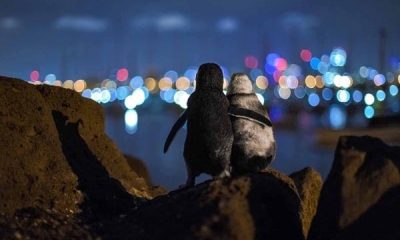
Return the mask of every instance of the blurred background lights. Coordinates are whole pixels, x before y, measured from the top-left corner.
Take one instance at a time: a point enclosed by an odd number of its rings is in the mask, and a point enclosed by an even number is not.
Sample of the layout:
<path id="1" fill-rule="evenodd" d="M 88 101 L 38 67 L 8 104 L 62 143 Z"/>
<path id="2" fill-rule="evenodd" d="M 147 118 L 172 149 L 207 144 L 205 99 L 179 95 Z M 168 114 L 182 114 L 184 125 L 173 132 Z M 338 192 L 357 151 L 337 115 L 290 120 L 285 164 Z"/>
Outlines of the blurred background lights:
<path id="1" fill-rule="evenodd" d="M 47 76 L 46 74 L 45 81 L 46 81 L 50 83 L 54 83 L 52 82 L 56 81 L 56 75 L 54 74 L 48 74 Z"/>
<path id="2" fill-rule="evenodd" d="M 376 99 L 381 102 L 385 100 L 386 96 L 386 93 L 382 90 L 378 90 L 376 94 Z"/>
<path id="3" fill-rule="evenodd" d="M 320 63 L 320 60 L 318 58 L 314 57 L 310 60 L 310 65 L 313 70 L 318 70 L 318 67 Z"/>
<path id="4" fill-rule="evenodd" d="M 134 110 L 127 110 L 124 117 L 126 130 L 129 134 L 133 134 L 137 131 L 138 121 L 138 115 L 136 111 Z"/>
<path id="5" fill-rule="evenodd" d="M 324 88 L 322 92 L 322 96 L 324 100 L 328 101 L 332 99 L 333 97 L 333 91 L 329 88 Z"/>
<path id="6" fill-rule="evenodd" d="M 246 56 L 244 62 L 246 67 L 249 68 L 253 69 L 258 67 L 258 59 L 254 56 Z"/>
<path id="7" fill-rule="evenodd" d="M 344 66 L 346 62 L 347 56 L 346 51 L 340 48 L 336 48 L 331 52 L 330 57 L 330 62 L 333 66 L 340 67 Z"/>
<path id="8" fill-rule="evenodd" d="M 128 69 L 124 68 L 122 68 L 118 70 L 116 76 L 117 80 L 120 81 L 126 81 L 128 78 L 129 74 Z"/>
<path id="9" fill-rule="evenodd" d="M 138 88 L 133 91 L 132 96 L 134 98 L 135 102 L 136 105 L 140 105 L 143 104 L 146 98 L 145 93 L 142 88 Z"/>
<path id="10" fill-rule="evenodd" d="M 134 77 L 130 80 L 130 81 L 129 85 L 134 89 L 142 87 L 144 82 L 142 77 L 140 76 L 136 76 Z"/>
<path id="11" fill-rule="evenodd" d="M 369 69 L 367 67 L 363 66 L 361 67 L 360 68 L 359 73 L 361 77 L 366 78 L 368 78 L 369 74 Z"/>
<path id="12" fill-rule="evenodd" d="M 286 70 L 288 65 L 287 64 L 287 60 L 283 58 L 276 58 L 274 62 L 274 66 L 275 66 L 277 70 L 282 71 Z"/>
<path id="13" fill-rule="evenodd" d="M 310 61 L 312 57 L 312 54 L 310 50 L 306 49 L 302 49 L 300 53 L 300 57 L 303 61 L 307 62 L 311 62 Z"/>
<path id="14" fill-rule="evenodd" d="M 315 93 L 311 93 L 308 97 L 308 102 L 310 106 L 314 107 L 318 105 L 320 101 L 320 100 L 319 96 Z"/>
<path id="15" fill-rule="evenodd" d="M 279 55 L 275 53 L 271 53 L 267 55 L 266 59 L 266 63 L 271 66 L 275 66 L 275 62 L 277 58 L 278 60 L 279 56 Z"/>
<path id="16" fill-rule="evenodd" d="M 263 76 L 263 74 L 262 70 L 261 70 L 257 68 L 253 69 L 250 71 L 250 79 L 254 81 L 255 80 L 258 78 L 256 77 Z"/>
<path id="17" fill-rule="evenodd" d="M 103 103 L 108 103 L 110 100 L 111 99 L 111 95 L 108 89 L 102 89 L 101 93 L 101 97 L 100 101 Z"/>
<path id="18" fill-rule="evenodd" d="M 137 104 L 136 105 L 136 100 L 133 95 L 130 95 L 126 97 L 124 101 L 124 104 L 127 109 L 133 109 L 135 108 Z"/>
<path id="19" fill-rule="evenodd" d="M 160 90 L 167 90 L 171 88 L 172 88 L 172 83 L 173 85 L 171 78 L 165 77 L 163 77 L 163 79 L 162 77 L 158 83 L 158 86 Z"/>
<path id="20" fill-rule="evenodd" d="M 381 74 L 376 74 L 373 78 L 373 80 L 376 86 L 379 86 L 383 85 L 386 81 L 385 76 Z"/>
<path id="21" fill-rule="evenodd" d="M 91 99 L 97 102 L 101 102 L 101 89 L 99 88 L 94 88 L 91 93 Z"/>
<path id="22" fill-rule="evenodd" d="M 339 90 L 336 95 L 338 101 L 342 103 L 345 103 L 349 101 L 350 99 L 350 93 L 346 90 Z"/>
<path id="23" fill-rule="evenodd" d="M 164 75 L 165 78 L 169 78 L 172 82 L 175 82 L 178 78 L 178 74 L 177 72 L 173 70 L 168 70 L 170 71 L 167 71 Z"/>
<path id="24" fill-rule="evenodd" d="M 180 77 L 180 79 L 179 77 L 175 83 L 177 89 L 180 90 L 187 90 L 190 86 L 190 80 L 186 77 Z"/>
<path id="25" fill-rule="evenodd" d="M 392 85 L 389 87 L 389 91 L 392 96 L 396 96 L 397 95 L 399 91 L 397 86 L 396 85 Z"/>
<path id="26" fill-rule="evenodd" d="M 374 108 L 371 106 L 366 106 L 364 109 L 364 113 L 365 117 L 370 119 L 371 118 L 374 116 L 375 112 Z"/>
<path id="27" fill-rule="evenodd" d="M 300 99 L 304 98 L 305 94 L 306 96 L 306 92 L 305 88 L 300 86 L 301 87 L 296 88 L 294 91 L 295 96 Z"/>
<path id="28" fill-rule="evenodd" d="M 186 70 L 184 74 L 184 76 L 190 80 L 191 81 L 195 80 L 197 72 L 197 70 L 195 69 L 190 68 Z"/>
<path id="29" fill-rule="evenodd" d="M 283 99 L 287 99 L 289 98 L 291 94 L 291 90 L 287 88 L 283 88 L 279 87 L 278 90 L 279 97 Z"/>
<path id="30" fill-rule="evenodd" d="M 86 98 L 89 98 L 90 100 L 91 96 L 91 90 L 90 89 L 86 89 L 82 92 L 82 96 Z"/>
<path id="31" fill-rule="evenodd" d="M 353 99 L 354 102 L 358 103 L 362 101 L 363 97 L 362 92 L 358 90 L 355 90 L 352 95 Z"/>
<path id="32" fill-rule="evenodd" d="M 73 90 L 74 88 L 74 82 L 71 80 L 66 80 L 63 84 L 62 86 L 67 89 L 69 89 Z"/>
<path id="33" fill-rule="evenodd" d="M 145 81 L 145 86 L 146 86 L 148 90 L 152 92 L 156 90 L 157 87 L 157 83 L 155 79 L 150 77 L 148 78 L 146 78 Z"/>
<path id="34" fill-rule="evenodd" d="M 364 97 L 364 101 L 366 105 L 371 105 L 375 102 L 375 98 L 374 95 L 370 94 L 372 93 L 367 93 Z"/>
<path id="35" fill-rule="evenodd" d="M 75 80 L 74 86 L 74 90 L 78 92 L 81 92 L 86 89 L 86 81 L 81 79 L 76 81 Z"/>
<path id="36" fill-rule="evenodd" d="M 335 129 L 340 129 L 344 128 L 346 123 L 347 117 L 346 111 L 338 105 L 334 104 L 329 107 L 329 122 L 332 128 Z"/>
<path id="37" fill-rule="evenodd" d="M 264 90 L 267 89 L 268 85 L 268 79 L 264 76 L 259 76 L 257 77 L 255 82 L 257 87 L 260 89 Z"/>
<path id="38" fill-rule="evenodd" d="M 117 91 L 117 99 L 119 100 L 123 100 L 129 95 L 129 91 L 130 92 L 128 87 L 124 86 L 119 86 L 121 87 L 118 87 L 116 91 Z"/>
<path id="39" fill-rule="evenodd" d="M 35 70 L 31 72 L 30 75 L 30 80 L 33 81 L 39 81 L 39 77 L 40 77 L 39 71 Z"/>
<path id="40" fill-rule="evenodd" d="M 310 75 L 308 75 L 305 79 L 305 85 L 309 88 L 314 88 L 316 85 L 316 80 L 314 76 Z"/>

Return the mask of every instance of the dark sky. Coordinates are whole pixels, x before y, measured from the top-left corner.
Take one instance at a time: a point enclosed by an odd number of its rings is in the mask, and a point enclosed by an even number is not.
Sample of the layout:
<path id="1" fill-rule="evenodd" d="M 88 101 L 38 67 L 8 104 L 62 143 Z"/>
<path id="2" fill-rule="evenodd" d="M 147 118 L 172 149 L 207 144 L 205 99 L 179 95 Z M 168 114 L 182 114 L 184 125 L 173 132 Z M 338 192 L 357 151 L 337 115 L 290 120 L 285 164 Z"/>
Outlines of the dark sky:
<path id="1" fill-rule="evenodd" d="M 191 1 L 131 1 L 125 0 L 115 1 L 93 0 L 0 0 L 0 74 L 19 77 L 27 79 L 31 70 L 39 70 L 42 76 L 54 72 L 61 80 L 93 77 L 106 79 L 116 68 L 127 67 L 132 73 L 143 74 L 160 74 L 172 68 L 182 73 L 187 67 L 210 61 L 214 61 L 233 70 L 244 70 L 243 58 L 248 55 L 255 55 L 262 63 L 267 53 L 275 52 L 287 58 L 289 62 L 300 63 L 298 53 L 303 48 L 309 48 L 318 58 L 323 54 L 329 54 L 333 47 L 343 47 L 348 53 L 348 71 L 354 71 L 362 65 L 378 67 L 379 39 L 379 30 L 384 28 L 387 34 L 386 47 L 388 69 L 390 56 L 400 58 L 400 0 L 367 0 L 363 1 L 349 0 L 324 1 L 318 0 L 293 0 L 217 1 L 213 0 Z"/>

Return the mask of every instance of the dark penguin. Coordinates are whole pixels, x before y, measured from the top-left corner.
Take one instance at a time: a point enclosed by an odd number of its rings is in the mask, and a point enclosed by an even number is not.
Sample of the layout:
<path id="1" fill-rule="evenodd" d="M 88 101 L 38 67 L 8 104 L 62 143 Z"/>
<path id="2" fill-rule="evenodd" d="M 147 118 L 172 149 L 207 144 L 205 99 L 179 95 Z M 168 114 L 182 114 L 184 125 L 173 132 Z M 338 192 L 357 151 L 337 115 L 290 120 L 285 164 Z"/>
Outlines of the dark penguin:
<path id="1" fill-rule="evenodd" d="M 274 137 L 271 123 L 266 109 L 262 106 L 252 88 L 252 84 L 247 75 L 240 73 L 232 74 L 231 82 L 228 88 L 227 96 L 229 100 L 231 108 L 229 111 L 231 115 L 232 125 L 234 136 L 231 159 L 232 171 L 235 175 L 259 171 L 267 167 L 270 162 L 275 159 L 276 149 L 276 143 Z M 249 117 L 244 115 L 234 109 L 247 111 L 254 117 Z M 261 118 L 261 122 L 256 120 Z"/>
<path id="2" fill-rule="evenodd" d="M 229 176 L 230 172 L 230 159 L 233 136 L 231 122 L 228 113 L 229 103 L 223 92 L 223 77 L 221 69 L 217 64 L 211 63 L 201 65 L 196 76 L 196 90 L 188 99 L 187 109 L 176 122 L 171 130 L 164 147 L 164 152 L 166 152 L 176 133 L 187 119 L 187 134 L 184 149 L 184 157 L 187 169 L 187 177 L 186 186 L 193 186 L 195 183 L 195 177 L 202 173 L 206 173 L 214 177 L 220 177 Z"/>

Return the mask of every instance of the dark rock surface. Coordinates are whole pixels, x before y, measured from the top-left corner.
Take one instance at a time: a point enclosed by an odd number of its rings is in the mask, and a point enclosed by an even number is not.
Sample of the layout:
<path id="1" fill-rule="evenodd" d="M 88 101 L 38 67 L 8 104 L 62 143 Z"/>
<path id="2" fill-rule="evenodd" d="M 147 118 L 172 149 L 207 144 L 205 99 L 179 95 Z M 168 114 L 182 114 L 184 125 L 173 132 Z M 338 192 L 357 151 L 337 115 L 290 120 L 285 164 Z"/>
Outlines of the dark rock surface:
<path id="1" fill-rule="evenodd" d="M 293 182 L 289 177 L 274 170 L 269 170 L 262 173 L 235 178 L 219 179 L 206 182 L 190 189 L 173 192 L 165 196 L 159 197 L 140 209 L 134 217 L 139 220 L 140 231 L 134 233 L 140 232 L 144 234 L 139 237 L 143 239 L 162 239 L 166 236 L 171 236 L 175 239 L 304 239 L 302 232 L 299 210 L 300 206 L 300 200 Z M 158 230 L 153 230 L 156 225 Z"/>
<path id="2" fill-rule="evenodd" d="M 89 211 L 95 205 L 104 206 L 112 208 L 129 203 L 133 207 L 144 199 L 148 199 L 160 194 L 159 189 L 150 186 L 130 168 L 126 160 L 122 154 L 104 132 L 104 119 L 102 107 L 93 101 L 82 97 L 74 91 L 45 85 L 35 86 L 17 79 L 0 77 L 0 190 L 0 212 L 11 216 L 16 210 L 29 207 L 37 207 L 55 209 L 60 212 L 73 213 Z M 122 205 L 118 200 L 125 202 Z"/>
<path id="3" fill-rule="evenodd" d="M 301 203 L 300 214 L 302 222 L 303 230 L 303 234 L 307 237 L 311 222 L 316 213 L 317 209 L 318 202 L 323 183 L 322 177 L 318 172 L 311 168 L 307 167 L 290 175 L 290 178 L 292 178 L 296 186 L 301 199 Z"/>
<path id="4" fill-rule="evenodd" d="M 330 173 L 323 186 L 316 215 L 312 224 L 308 238 L 312 240 L 327 239 L 400 239 L 400 224 L 398 220 L 400 212 L 400 174 L 399 170 L 400 164 L 400 148 L 388 146 L 379 139 L 366 136 L 362 137 L 347 136 L 340 138 L 336 149 L 334 161 Z"/>

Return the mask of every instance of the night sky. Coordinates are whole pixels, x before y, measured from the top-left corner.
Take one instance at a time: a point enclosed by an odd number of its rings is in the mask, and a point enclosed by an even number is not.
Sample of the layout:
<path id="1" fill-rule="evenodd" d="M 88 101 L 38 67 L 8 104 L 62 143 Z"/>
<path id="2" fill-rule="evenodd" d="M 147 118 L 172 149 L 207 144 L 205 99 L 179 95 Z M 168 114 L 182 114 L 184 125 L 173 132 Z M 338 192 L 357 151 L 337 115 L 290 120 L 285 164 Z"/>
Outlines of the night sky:
<path id="1" fill-rule="evenodd" d="M 301 49 L 308 47 L 316 57 L 328 53 L 335 47 L 345 48 L 348 54 L 348 72 L 354 71 L 361 66 L 379 67 L 379 32 L 383 27 L 387 33 L 385 67 L 390 68 L 390 58 L 400 58 L 400 1 L 394 0 L 374 1 L 339 0 L 333 1 L 308 0 L 252 1 L 213 1 L 209 0 L 195 1 L 162 1 L 46 0 L 0 0 L 0 74 L 28 79 L 31 70 L 39 70 L 42 76 L 53 72 L 60 80 L 81 78 L 99 80 L 109 77 L 110 73 L 121 67 L 127 67 L 132 72 L 143 75 L 159 75 L 171 69 L 181 72 L 190 66 L 195 66 L 208 61 L 214 61 L 234 71 L 239 71 L 244 68 L 243 59 L 250 54 L 263 61 L 267 53 L 275 52 L 285 57 L 292 63 L 300 62 L 298 54 Z"/>

